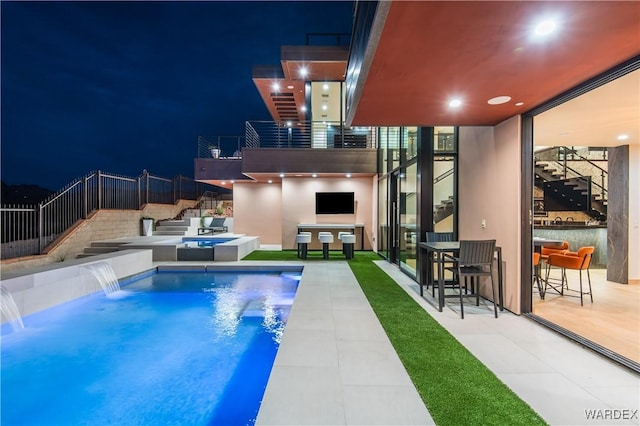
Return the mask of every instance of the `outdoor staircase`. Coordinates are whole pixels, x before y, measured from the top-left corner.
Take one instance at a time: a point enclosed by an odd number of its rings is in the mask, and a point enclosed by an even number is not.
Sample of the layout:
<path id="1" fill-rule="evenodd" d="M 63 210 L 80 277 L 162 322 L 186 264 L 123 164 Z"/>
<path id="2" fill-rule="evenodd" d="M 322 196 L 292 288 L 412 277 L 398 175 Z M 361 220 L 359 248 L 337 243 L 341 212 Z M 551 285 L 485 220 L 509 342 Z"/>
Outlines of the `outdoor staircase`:
<path id="1" fill-rule="evenodd" d="M 126 242 L 108 241 L 99 241 L 97 242 L 91 242 L 90 246 L 84 248 L 83 252 L 78 254 L 76 257 L 79 258 L 84 258 L 92 256 L 106 253 L 110 253 L 118 251 L 123 244 L 127 244 Z"/>

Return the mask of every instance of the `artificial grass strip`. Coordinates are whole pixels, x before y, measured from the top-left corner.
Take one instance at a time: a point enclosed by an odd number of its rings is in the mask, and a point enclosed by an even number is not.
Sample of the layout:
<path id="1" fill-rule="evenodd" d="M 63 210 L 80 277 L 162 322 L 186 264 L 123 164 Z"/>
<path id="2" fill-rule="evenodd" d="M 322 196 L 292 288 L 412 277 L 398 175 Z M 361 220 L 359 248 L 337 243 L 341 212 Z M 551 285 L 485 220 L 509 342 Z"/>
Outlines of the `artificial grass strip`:
<path id="1" fill-rule="evenodd" d="M 260 250 L 255 250 L 241 260 L 258 260 L 281 261 L 324 261 L 323 255 L 321 250 L 312 250 L 308 251 L 307 259 L 301 259 L 297 257 L 297 250 L 268 251 Z M 342 251 L 337 251 L 329 250 L 329 260 L 346 260 Z"/>
<path id="2" fill-rule="evenodd" d="M 420 306 L 390 277 L 372 261 L 381 259 L 376 253 L 356 251 L 353 259 L 348 262 L 355 276 L 436 424 L 441 425 L 544 425 L 544 420 L 502 382 Z M 243 260 L 298 260 L 296 250 L 280 251 L 254 251 Z M 330 260 L 345 260 L 342 252 L 330 252 Z M 310 255 L 307 261 L 324 260 L 320 251 L 318 256 Z"/>
<path id="3" fill-rule="evenodd" d="M 546 424 L 544 420 L 502 382 L 420 306 L 390 277 L 372 261 L 380 259 L 376 254 L 369 256 L 358 256 L 348 263 L 352 270 L 434 420 L 439 425 L 529 425 Z"/>

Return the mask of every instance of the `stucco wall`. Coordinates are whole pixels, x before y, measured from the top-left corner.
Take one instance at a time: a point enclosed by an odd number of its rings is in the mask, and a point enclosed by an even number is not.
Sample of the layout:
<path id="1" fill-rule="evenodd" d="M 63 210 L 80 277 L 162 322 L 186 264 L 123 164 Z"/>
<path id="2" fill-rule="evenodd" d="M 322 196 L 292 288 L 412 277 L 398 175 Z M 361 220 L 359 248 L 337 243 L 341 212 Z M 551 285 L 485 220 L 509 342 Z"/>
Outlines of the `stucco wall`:
<path id="1" fill-rule="evenodd" d="M 234 221 L 234 233 L 260 237 L 260 243 L 270 245 L 282 245 L 282 219 L 281 215 L 282 207 L 282 189 L 280 184 L 245 183 L 241 184 L 235 183 L 233 191 Z"/>
<path id="2" fill-rule="evenodd" d="M 301 223 L 341 223 L 352 224 L 356 223 L 365 225 L 365 249 L 371 249 L 371 234 L 374 212 L 374 181 L 371 177 L 361 178 L 304 178 L 284 178 L 281 184 L 269 184 L 251 183 L 234 185 L 234 220 L 235 232 L 260 237 L 261 244 L 281 245 L 283 249 L 294 249 L 296 245 L 297 225 Z M 356 214 L 315 215 L 315 192 L 355 192 Z"/>
<path id="3" fill-rule="evenodd" d="M 521 176 L 520 117 L 514 117 L 494 127 L 460 127 L 459 142 L 459 239 L 495 239 L 503 252 L 504 301 L 506 308 L 516 313 L 520 313 L 520 262 L 521 256 L 520 239 Z M 481 226 L 482 220 L 486 220 L 486 229 Z"/>
<path id="4" fill-rule="evenodd" d="M 284 179 L 282 185 L 283 190 L 282 233 L 283 248 L 293 250 L 296 246 L 297 224 L 304 223 L 365 224 L 365 250 L 371 250 L 371 232 L 373 224 L 374 199 L 373 194 L 373 180 L 369 177 L 361 178 L 292 178 Z M 355 192 L 355 214 L 315 215 L 315 192 Z M 357 247 L 360 243 L 360 236 L 357 234 Z"/>

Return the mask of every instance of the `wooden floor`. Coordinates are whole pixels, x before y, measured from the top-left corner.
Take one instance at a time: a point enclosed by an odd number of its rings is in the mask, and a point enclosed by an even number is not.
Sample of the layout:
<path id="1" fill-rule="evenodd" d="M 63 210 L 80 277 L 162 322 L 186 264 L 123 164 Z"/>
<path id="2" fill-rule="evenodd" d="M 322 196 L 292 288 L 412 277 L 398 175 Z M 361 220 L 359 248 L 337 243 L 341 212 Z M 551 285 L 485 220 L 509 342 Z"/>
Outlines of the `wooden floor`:
<path id="1" fill-rule="evenodd" d="M 534 288 L 533 313 L 564 328 L 580 335 L 636 362 L 640 363 L 640 285 L 636 284 L 627 285 L 610 282 L 606 280 L 606 269 L 595 269 L 590 271 L 593 291 L 593 304 L 588 295 L 584 295 L 584 306 L 580 306 L 580 298 L 570 297 L 565 294 L 580 295 L 576 292 L 566 293 L 562 296 L 552 291 L 546 291 L 545 300 L 541 300 L 536 289 Z M 579 289 L 579 279 L 577 271 L 567 271 L 568 275 L 569 288 L 575 290 Z M 553 270 L 552 276 L 559 277 L 559 270 Z M 583 284 L 586 288 L 586 276 L 583 272 Z"/>

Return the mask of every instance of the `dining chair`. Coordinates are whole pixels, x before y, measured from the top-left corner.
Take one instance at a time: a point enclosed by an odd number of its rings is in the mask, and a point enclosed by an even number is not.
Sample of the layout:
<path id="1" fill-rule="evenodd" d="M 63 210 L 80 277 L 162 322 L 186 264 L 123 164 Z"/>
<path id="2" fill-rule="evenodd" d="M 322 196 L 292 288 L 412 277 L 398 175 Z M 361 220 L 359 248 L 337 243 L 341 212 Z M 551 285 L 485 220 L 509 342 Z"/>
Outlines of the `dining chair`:
<path id="1" fill-rule="evenodd" d="M 546 261 L 547 265 L 561 268 L 561 282 L 559 287 L 548 280 L 549 270 L 547 272 L 545 282 L 545 294 L 548 286 L 553 289 L 561 295 L 565 295 L 564 292 L 565 288 L 569 291 L 568 280 L 566 276 L 566 270 L 579 270 L 579 290 L 581 305 L 583 307 L 583 296 L 586 294 L 590 295 L 591 302 L 593 303 L 593 299 L 590 279 L 589 268 L 595 248 L 592 246 L 586 246 L 581 248 L 576 252 L 571 252 L 567 251 L 563 253 L 554 254 L 550 254 Z M 583 291 L 582 271 L 586 269 L 589 289 L 588 293 Z"/>
<path id="2" fill-rule="evenodd" d="M 493 263 L 496 244 L 496 240 L 460 240 L 460 249 L 458 257 L 445 254 L 445 260 L 454 262 L 456 266 L 454 270 L 457 277 L 458 295 L 460 300 L 461 318 L 464 318 L 464 297 L 476 297 L 476 306 L 479 306 L 480 290 L 480 286 L 475 284 L 474 280 L 484 277 L 489 277 L 491 281 L 492 296 L 493 300 L 495 318 L 498 318 L 495 290 L 495 284 L 493 276 Z M 467 279 L 471 278 L 471 293 L 467 293 Z M 447 295 L 444 297 L 457 297 L 454 295 Z M 465 287 L 465 293 L 463 293 L 463 282 Z"/>
<path id="3" fill-rule="evenodd" d="M 533 284 L 536 284 L 539 294 L 541 299 L 544 299 L 544 288 L 543 288 L 540 274 L 540 270 L 541 254 L 537 252 L 534 252 L 532 261 L 533 271 Z"/>
<path id="4" fill-rule="evenodd" d="M 561 246 L 554 246 L 556 247 L 548 246 L 542 246 L 540 249 L 540 260 L 546 262 L 550 254 L 559 254 L 566 253 L 569 249 L 569 242 L 564 240 Z M 549 270 L 550 266 L 547 262 L 545 268 L 545 276 L 549 276 Z M 562 276 L 565 281 L 566 283 L 566 276 Z M 562 274 L 564 275 L 564 270 Z"/>
<path id="5" fill-rule="evenodd" d="M 454 241 L 454 236 L 453 232 L 429 232 L 431 231 L 425 233 L 425 242 L 449 242 Z M 438 271 L 439 257 L 437 253 L 432 253 L 431 255 L 430 264 L 435 266 Z M 443 269 L 449 269 L 455 265 L 450 262 L 443 265 Z M 435 297 L 435 284 L 432 287 L 432 297 Z M 427 279 L 426 285 L 428 289 L 430 284 Z M 432 270 L 431 272 L 432 276 L 435 276 Z"/>

